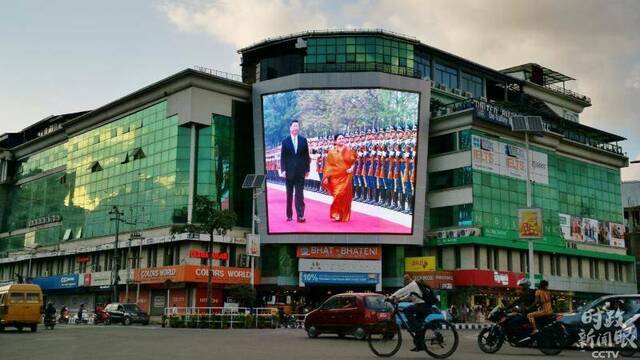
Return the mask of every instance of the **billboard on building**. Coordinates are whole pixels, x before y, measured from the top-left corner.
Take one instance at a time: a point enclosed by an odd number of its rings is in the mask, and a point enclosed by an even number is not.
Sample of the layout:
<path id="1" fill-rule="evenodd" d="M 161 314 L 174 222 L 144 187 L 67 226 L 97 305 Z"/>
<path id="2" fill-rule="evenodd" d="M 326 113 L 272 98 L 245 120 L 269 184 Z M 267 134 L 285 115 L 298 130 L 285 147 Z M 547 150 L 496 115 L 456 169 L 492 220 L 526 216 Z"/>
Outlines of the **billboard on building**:
<path id="1" fill-rule="evenodd" d="M 415 184 L 419 97 L 418 93 L 384 89 L 311 89 L 289 91 L 263 96 L 264 141 L 267 182 L 267 229 L 269 234 L 298 233 L 326 233 L 359 234 L 377 233 L 407 235 L 412 234 Z"/>
<path id="2" fill-rule="evenodd" d="M 473 169 L 484 171 L 499 175 L 506 176 L 522 180 L 527 180 L 526 157 L 526 148 L 505 143 L 495 140 L 473 135 L 472 138 L 472 165 Z M 533 182 L 547 185 L 549 183 L 548 168 L 548 159 L 546 154 L 541 152 L 530 150 L 530 178 Z"/>
<path id="3" fill-rule="evenodd" d="M 405 272 L 416 272 L 435 271 L 436 267 L 436 256 L 423 256 L 421 257 L 409 257 L 405 258 Z"/>
<path id="4" fill-rule="evenodd" d="M 522 209 L 518 209 L 518 228 L 519 238 L 526 239 L 538 239 L 543 237 L 543 229 L 542 210 L 539 208 L 526 208 Z"/>
<path id="5" fill-rule="evenodd" d="M 625 227 L 623 224 L 615 223 L 610 223 L 610 246 L 625 248 L 625 238 L 624 240 L 625 232 Z"/>
<path id="6" fill-rule="evenodd" d="M 624 225 L 607 221 L 601 221 L 594 219 L 584 217 L 574 216 L 566 214 L 559 214 L 559 219 L 561 235 L 565 240 L 616 247 L 625 247 L 624 235 L 625 229 Z"/>
<path id="7" fill-rule="evenodd" d="M 588 218 L 583 218 L 583 238 L 585 242 L 592 243 L 597 243 L 598 222 L 597 220 Z"/>

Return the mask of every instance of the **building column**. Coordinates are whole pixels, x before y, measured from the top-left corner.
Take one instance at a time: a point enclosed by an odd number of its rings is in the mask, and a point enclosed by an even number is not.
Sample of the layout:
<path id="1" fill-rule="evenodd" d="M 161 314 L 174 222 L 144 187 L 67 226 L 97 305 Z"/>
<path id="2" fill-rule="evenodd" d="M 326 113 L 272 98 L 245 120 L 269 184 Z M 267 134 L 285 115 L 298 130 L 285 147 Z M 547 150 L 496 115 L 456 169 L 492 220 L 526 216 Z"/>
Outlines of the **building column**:
<path id="1" fill-rule="evenodd" d="M 196 170 L 196 154 L 197 134 L 196 125 L 192 123 L 191 125 L 190 148 L 190 155 L 189 178 L 189 186 L 187 223 L 191 224 L 193 220 L 193 209 L 195 194 Z"/>

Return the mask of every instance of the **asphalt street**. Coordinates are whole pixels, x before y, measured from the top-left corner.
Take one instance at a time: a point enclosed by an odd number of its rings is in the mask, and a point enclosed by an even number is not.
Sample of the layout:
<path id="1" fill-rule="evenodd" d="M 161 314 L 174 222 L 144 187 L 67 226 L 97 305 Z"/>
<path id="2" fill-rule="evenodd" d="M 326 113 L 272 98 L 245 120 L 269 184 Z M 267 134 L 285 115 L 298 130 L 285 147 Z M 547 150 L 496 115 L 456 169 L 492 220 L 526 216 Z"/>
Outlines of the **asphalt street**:
<path id="1" fill-rule="evenodd" d="M 342 339 L 329 335 L 310 340 L 302 329 L 252 329 L 220 330 L 198 329 L 172 329 L 153 326 L 120 326 L 67 325 L 57 327 L 53 330 L 45 330 L 41 327 L 37 333 L 26 331 L 19 333 L 12 329 L 0 334 L 0 359 L 56 360 L 61 359 L 103 360 L 124 359 L 147 360 L 182 359 L 238 359 L 242 360 L 275 359 L 376 359 L 369 349 L 366 342 L 348 338 Z M 461 330 L 459 350 L 449 359 L 540 359 L 544 356 L 536 349 L 516 349 L 506 346 L 496 354 L 490 355 L 480 352 L 476 344 L 477 331 Z M 410 344 L 405 341 L 401 350 L 393 359 L 410 359 L 429 358 L 428 354 L 410 352 Z M 569 350 L 559 354 L 558 359 L 592 359 L 591 353 Z"/>

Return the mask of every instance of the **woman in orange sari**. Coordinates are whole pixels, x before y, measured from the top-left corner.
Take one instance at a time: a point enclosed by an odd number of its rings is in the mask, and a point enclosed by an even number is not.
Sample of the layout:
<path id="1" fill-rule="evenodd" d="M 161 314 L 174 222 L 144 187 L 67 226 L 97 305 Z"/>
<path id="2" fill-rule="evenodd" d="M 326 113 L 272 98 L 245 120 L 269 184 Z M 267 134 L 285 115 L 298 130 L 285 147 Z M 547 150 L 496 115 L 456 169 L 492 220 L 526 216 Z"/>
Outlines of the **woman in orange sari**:
<path id="1" fill-rule="evenodd" d="M 340 222 L 346 222 L 350 221 L 353 186 L 353 175 L 354 165 L 357 158 L 357 154 L 345 144 L 345 139 L 343 134 L 337 134 L 334 138 L 334 148 L 329 151 L 325 160 L 324 164 L 322 185 L 334 198 L 330 208 L 330 217 L 333 221 Z"/>

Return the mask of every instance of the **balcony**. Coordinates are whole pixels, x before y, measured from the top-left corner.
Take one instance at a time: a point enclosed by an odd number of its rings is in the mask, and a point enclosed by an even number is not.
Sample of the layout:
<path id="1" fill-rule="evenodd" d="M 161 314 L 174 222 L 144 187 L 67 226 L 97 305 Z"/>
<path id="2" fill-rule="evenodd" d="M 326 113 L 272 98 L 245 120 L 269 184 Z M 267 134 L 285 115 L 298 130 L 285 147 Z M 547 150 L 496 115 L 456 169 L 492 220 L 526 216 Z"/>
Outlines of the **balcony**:
<path id="1" fill-rule="evenodd" d="M 568 89 L 554 85 L 549 84 L 544 86 L 546 88 L 562 95 L 568 96 L 581 101 L 589 105 L 591 105 L 591 98 Z"/>
<path id="2" fill-rule="evenodd" d="M 610 142 L 624 140 L 622 137 L 612 134 L 578 123 L 560 120 L 549 120 L 549 118 L 543 116 L 546 132 L 561 136 L 567 140 L 591 147 L 603 151 L 622 156 L 626 156 L 621 146 Z M 538 113 L 532 113 L 513 111 L 510 107 L 500 104 L 471 98 L 437 107 L 432 106 L 432 117 L 435 118 L 467 110 L 473 110 L 474 118 L 495 124 L 510 129 L 511 125 L 510 121 L 511 117 L 519 115 L 523 116 L 534 115 L 541 115 Z"/>

